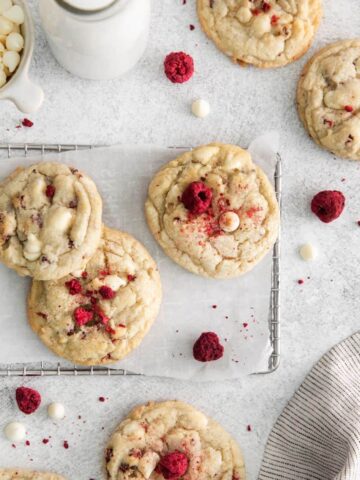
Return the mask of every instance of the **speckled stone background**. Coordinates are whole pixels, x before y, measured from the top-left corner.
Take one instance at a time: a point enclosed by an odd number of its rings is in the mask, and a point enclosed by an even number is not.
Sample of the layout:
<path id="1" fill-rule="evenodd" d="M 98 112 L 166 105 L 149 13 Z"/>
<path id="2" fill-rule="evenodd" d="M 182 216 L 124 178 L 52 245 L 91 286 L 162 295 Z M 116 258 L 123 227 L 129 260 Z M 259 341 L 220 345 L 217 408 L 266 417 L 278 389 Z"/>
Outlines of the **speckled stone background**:
<path id="1" fill-rule="evenodd" d="M 73 480 L 102 479 L 102 449 L 109 434 L 123 415 L 135 404 L 152 399 L 179 398 L 192 403 L 217 419 L 233 434 L 243 447 L 250 480 L 256 479 L 267 436 L 276 418 L 313 363 L 330 347 L 359 328 L 358 314 L 360 283 L 360 227 L 356 224 L 360 217 L 360 164 L 334 158 L 313 144 L 299 123 L 294 104 L 296 82 L 305 60 L 318 48 L 331 41 L 360 35 L 360 4 L 358 0 L 324 1 L 325 15 L 314 45 L 304 59 L 280 70 L 264 71 L 236 67 L 200 33 L 193 0 L 182 6 L 182 0 L 154 0 L 150 42 L 144 58 L 130 74 L 119 80 L 102 83 L 83 81 L 68 74 L 53 59 L 39 24 L 37 1 L 31 3 L 37 27 L 37 42 L 32 74 L 44 87 L 46 99 L 42 109 L 31 117 L 35 124 L 32 129 L 15 129 L 21 116 L 11 104 L 1 103 L 1 138 L 3 142 L 152 143 L 163 145 L 195 145 L 214 140 L 238 142 L 245 147 L 254 136 L 268 129 L 278 129 L 281 133 L 284 168 L 282 283 L 282 363 L 277 372 L 267 376 L 253 376 L 241 382 L 200 384 L 150 378 L 70 378 L 2 379 L 0 385 L 0 428 L 13 419 L 25 421 L 31 446 L 18 445 L 15 449 L 0 435 L 0 464 L 53 469 Z M 13 400 L 15 387 L 24 383 L 40 390 L 46 403 L 52 400 L 62 401 L 67 407 L 67 419 L 56 425 L 47 419 L 44 407 L 37 414 L 26 418 L 17 409 Z M 329 225 L 322 224 L 309 213 L 309 200 L 319 189 L 341 189 L 347 197 L 346 211 L 339 220 Z M 162 60 L 172 50 L 185 50 L 194 56 L 197 74 L 187 84 L 174 86 L 162 75 Z M 316 262 L 307 265 L 298 258 L 297 251 L 300 242 L 309 240 L 319 247 L 320 255 Z M 212 106 L 212 113 L 206 120 L 198 120 L 189 113 L 190 102 L 197 97 L 207 98 Z M 49 444 L 43 446 L 41 439 L 51 436 Z M 105 404 L 98 401 L 98 396 L 109 397 Z M 61 445 L 67 439 L 71 448 L 65 450 Z M 306 280 L 301 286 L 296 283 L 300 277 Z M 251 433 L 245 428 L 249 423 L 252 427 Z M 197 28 L 189 31 L 190 22 Z"/>

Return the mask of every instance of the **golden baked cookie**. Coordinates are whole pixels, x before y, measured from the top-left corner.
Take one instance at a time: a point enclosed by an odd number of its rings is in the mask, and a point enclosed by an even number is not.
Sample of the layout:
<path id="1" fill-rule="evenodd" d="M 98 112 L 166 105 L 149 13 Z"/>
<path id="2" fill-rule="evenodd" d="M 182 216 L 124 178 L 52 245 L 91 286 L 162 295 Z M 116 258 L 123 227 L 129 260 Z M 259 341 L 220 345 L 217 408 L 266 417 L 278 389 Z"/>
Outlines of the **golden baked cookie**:
<path id="1" fill-rule="evenodd" d="M 128 234 L 104 227 L 103 236 L 99 247 L 83 271 L 76 272 L 60 280 L 47 282 L 33 281 L 28 300 L 28 314 L 30 325 L 46 346 L 58 355 L 76 364 L 87 365 L 100 365 L 113 363 L 121 359 L 138 346 L 157 316 L 161 301 L 161 286 L 159 273 L 156 264 L 144 247 L 134 238 Z"/>
<path id="2" fill-rule="evenodd" d="M 241 64 L 250 64 L 264 68 L 280 67 L 296 60 L 308 50 L 318 27 L 322 16 L 322 0 L 197 0 L 198 15 L 204 32 L 214 41 L 218 48 L 235 61 Z"/>
<path id="3" fill-rule="evenodd" d="M 151 403 L 135 408 L 119 426 L 113 434 L 106 448 L 105 457 L 108 480 L 170 480 L 182 479 L 203 480 L 245 480 L 245 470 L 243 458 L 238 446 L 232 437 L 216 422 L 186 403 L 178 401 L 168 401 L 160 403 Z"/>
<path id="4" fill-rule="evenodd" d="M 40 280 L 49 280 L 61 278 L 85 264 L 94 253 L 99 243 L 102 229 L 102 201 L 94 182 L 82 172 L 61 163 L 47 162 L 16 170 L 0 184 L 0 260 L 9 267 L 14 269 L 21 275 L 28 275 Z"/>
<path id="5" fill-rule="evenodd" d="M 297 96 L 297 102 L 299 115 L 311 137 L 322 147 L 341 157 L 360 161 L 360 38 L 352 40 L 345 40 L 328 45 L 313 56 L 304 68 L 298 85 Z"/>
<path id="6" fill-rule="evenodd" d="M 65 478 L 56 474 L 52 473 L 38 472 L 20 469 L 0 469 L 0 480 L 65 480 Z"/>
<path id="7" fill-rule="evenodd" d="M 182 155 L 166 165 L 157 173 L 150 184 L 145 208 L 148 224 L 153 235 L 167 254 L 177 263 L 193 273 L 214 278 L 226 278 L 238 276 L 251 270 L 273 246 L 277 238 L 279 225 L 279 209 L 274 190 L 265 173 L 253 163 L 249 152 L 237 146 L 214 143 L 209 145 L 199 147 Z"/>

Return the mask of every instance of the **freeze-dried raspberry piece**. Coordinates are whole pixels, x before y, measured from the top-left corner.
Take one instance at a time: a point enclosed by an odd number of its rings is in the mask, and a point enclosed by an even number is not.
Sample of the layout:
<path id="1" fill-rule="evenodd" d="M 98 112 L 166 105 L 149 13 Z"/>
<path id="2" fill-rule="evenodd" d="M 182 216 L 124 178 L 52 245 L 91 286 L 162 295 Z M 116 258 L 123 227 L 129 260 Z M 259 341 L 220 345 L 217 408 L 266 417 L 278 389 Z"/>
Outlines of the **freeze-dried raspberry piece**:
<path id="1" fill-rule="evenodd" d="M 65 286 L 68 288 L 69 292 L 71 295 L 75 295 L 81 293 L 82 291 L 82 287 L 81 283 L 77 280 L 76 279 L 72 279 L 72 280 L 65 282 Z"/>
<path id="2" fill-rule="evenodd" d="M 112 299 L 116 296 L 116 292 L 110 287 L 105 285 L 101 287 L 100 286 L 99 292 L 103 299 Z"/>
<path id="3" fill-rule="evenodd" d="M 56 189 L 55 188 L 53 185 L 47 185 L 45 192 L 45 193 L 48 198 L 52 198 L 55 194 Z"/>
<path id="4" fill-rule="evenodd" d="M 23 413 L 27 414 L 31 414 L 37 410 L 41 403 L 41 395 L 37 391 L 30 388 L 24 387 L 20 387 L 16 389 L 16 400 L 18 407 Z"/>
<path id="5" fill-rule="evenodd" d="M 204 213 L 208 210 L 211 205 L 213 194 L 211 188 L 207 187 L 203 182 L 191 182 L 182 194 L 181 200 L 187 210 L 188 210 L 193 214 L 200 214 Z"/>
<path id="6" fill-rule="evenodd" d="M 321 221 L 325 223 L 329 223 L 333 221 L 338 218 L 341 214 L 344 208 L 345 204 L 345 198 L 341 191 L 321 191 L 314 196 L 311 203 L 311 210 Z"/>
<path id="7" fill-rule="evenodd" d="M 160 473 L 167 480 L 174 480 L 179 478 L 183 476 L 186 472 L 189 466 L 189 462 L 187 456 L 183 453 L 179 451 L 175 451 L 167 454 L 161 458 L 156 468 L 157 473 Z"/>
<path id="8" fill-rule="evenodd" d="M 164 71 L 167 77 L 171 82 L 176 83 L 183 83 L 189 80 L 192 76 L 194 72 L 194 64 L 193 60 L 191 56 L 183 52 L 173 52 L 166 56 L 164 63 Z"/>
<path id="9" fill-rule="evenodd" d="M 78 326 L 82 326 L 85 325 L 93 319 L 94 313 L 82 307 L 79 307 L 75 309 L 74 314 L 75 321 Z"/>
<path id="10" fill-rule="evenodd" d="M 213 332 L 203 332 L 195 343 L 193 347 L 193 355 L 196 360 L 203 362 L 213 361 L 219 359 L 223 356 L 224 348 L 220 343 L 219 338 L 217 334 Z"/>

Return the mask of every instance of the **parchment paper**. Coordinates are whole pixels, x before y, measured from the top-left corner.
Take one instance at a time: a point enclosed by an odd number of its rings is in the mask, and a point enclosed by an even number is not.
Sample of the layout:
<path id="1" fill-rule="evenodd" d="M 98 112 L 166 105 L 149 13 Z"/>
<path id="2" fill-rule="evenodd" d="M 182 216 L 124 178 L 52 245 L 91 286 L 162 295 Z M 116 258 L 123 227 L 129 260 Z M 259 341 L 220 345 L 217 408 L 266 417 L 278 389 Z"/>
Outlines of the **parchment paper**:
<path id="1" fill-rule="evenodd" d="M 271 349 L 268 326 L 272 260 L 270 254 L 251 272 L 240 278 L 222 281 L 207 279 L 192 274 L 179 267 L 165 255 L 149 233 L 144 216 L 143 207 L 150 179 L 160 167 L 180 154 L 182 150 L 150 146 L 123 146 L 118 146 L 59 154 L 46 154 L 43 159 L 53 159 L 71 164 L 88 173 L 95 181 L 103 198 L 104 206 L 104 222 L 109 226 L 127 231 L 132 234 L 146 246 L 158 264 L 163 286 L 163 302 L 160 315 L 139 347 L 124 360 L 115 365 L 133 372 L 149 375 L 166 376 L 186 379 L 211 380 L 240 377 L 245 374 L 267 370 Z M 54 355 L 40 342 L 27 324 L 26 313 L 26 296 L 31 280 L 19 276 L 0 264 L 1 317 L 0 364 L 46 361 L 66 363 Z M 225 356 L 220 360 L 205 364 L 195 361 L 192 356 L 192 345 L 203 331 L 214 331 L 218 333 L 225 348 Z M 250 148 L 254 159 L 273 179 L 277 147 L 277 133 L 270 133 L 252 142 Z M 41 160 L 41 155 L 28 157 L 3 159 L 0 164 L 0 178 L 4 178 L 17 166 L 35 163 Z"/>

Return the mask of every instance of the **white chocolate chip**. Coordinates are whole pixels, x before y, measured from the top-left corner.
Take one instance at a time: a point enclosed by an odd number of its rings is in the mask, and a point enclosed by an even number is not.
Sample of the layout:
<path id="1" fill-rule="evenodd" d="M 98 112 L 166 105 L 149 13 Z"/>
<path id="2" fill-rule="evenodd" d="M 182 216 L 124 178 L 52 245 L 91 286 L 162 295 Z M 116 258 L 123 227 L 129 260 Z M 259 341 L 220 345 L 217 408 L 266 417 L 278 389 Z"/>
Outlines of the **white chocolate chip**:
<path id="1" fill-rule="evenodd" d="M 26 429 L 24 425 L 22 423 L 16 422 L 12 422 L 8 424 L 7 424 L 4 430 L 4 433 L 7 439 L 12 442 L 17 442 L 22 441 L 25 437 L 26 433 Z"/>
<path id="2" fill-rule="evenodd" d="M 64 207 L 61 206 L 53 208 L 49 212 L 47 216 L 46 225 L 48 229 L 60 232 L 66 232 L 69 228 L 71 224 L 72 220 L 72 212 L 68 209 Z"/>
<path id="3" fill-rule="evenodd" d="M 191 108 L 192 112 L 196 117 L 201 118 L 205 118 L 210 112 L 210 105 L 206 100 L 202 99 L 196 99 L 192 104 Z"/>
<path id="4" fill-rule="evenodd" d="M 224 231 L 229 233 L 233 232 L 239 228 L 240 222 L 239 216 L 234 212 L 228 211 L 229 212 L 225 212 L 220 216 L 219 221 L 220 228 Z"/>
<path id="5" fill-rule="evenodd" d="M 12 1 L 10 0 L 0 0 L 0 14 L 4 14 L 2 13 L 8 10 L 12 7 Z"/>
<path id="6" fill-rule="evenodd" d="M 8 19 L 12 22 L 18 25 L 24 23 L 25 18 L 23 9 L 18 5 L 13 5 L 10 9 L 6 10 L 3 14 L 4 17 Z"/>
<path id="7" fill-rule="evenodd" d="M 317 252 L 315 247 L 312 244 L 308 243 L 303 245 L 302 245 L 299 250 L 299 253 L 303 260 L 306 261 L 311 261 L 315 260 L 317 256 Z"/>
<path id="8" fill-rule="evenodd" d="M 11 51 L 19 52 L 23 49 L 24 45 L 24 39 L 22 35 L 20 33 L 12 32 L 7 36 L 6 43 L 6 48 Z"/>
<path id="9" fill-rule="evenodd" d="M 13 28 L 13 23 L 8 19 L 3 16 L 0 16 L 0 34 L 5 35 L 7 35 L 12 32 Z"/>
<path id="10" fill-rule="evenodd" d="M 126 425 L 124 426 L 123 431 L 124 434 L 129 437 L 137 437 L 142 438 L 144 435 L 144 430 L 140 423 L 136 421 L 131 421 Z"/>
<path id="11" fill-rule="evenodd" d="M 252 17 L 252 14 L 250 8 L 246 7 L 240 7 L 236 15 L 236 17 L 240 22 L 245 23 L 249 22 Z"/>
<path id="12" fill-rule="evenodd" d="M 140 460 L 138 464 L 138 469 L 145 479 L 148 480 L 155 469 L 156 466 L 160 459 L 160 457 L 157 453 L 152 451 L 147 451 Z"/>
<path id="13" fill-rule="evenodd" d="M 6 84 L 7 78 L 5 73 L 3 69 L 0 68 L 0 88 Z"/>
<path id="14" fill-rule="evenodd" d="M 30 233 L 25 244 L 23 252 L 25 258 L 30 261 L 34 261 L 38 259 L 40 257 L 41 253 L 42 244 L 40 241 L 34 234 Z"/>
<path id="15" fill-rule="evenodd" d="M 115 275 L 110 275 L 106 277 L 105 276 L 104 283 L 105 285 L 110 287 L 113 291 L 115 291 L 119 290 L 120 287 L 125 286 L 127 282 L 122 278 L 119 277 Z"/>
<path id="16" fill-rule="evenodd" d="M 6 51 L 3 56 L 3 61 L 4 65 L 8 67 L 10 72 L 13 73 L 19 64 L 20 62 L 20 56 L 18 52 L 14 51 Z"/>
<path id="17" fill-rule="evenodd" d="M 49 405 L 47 410 L 48 414 L 49 417 L 56 420 L 60 420 L 64 418 L 65 414 L 65 410 L 64 406 L 60 403 L 54 402 Z"/>

